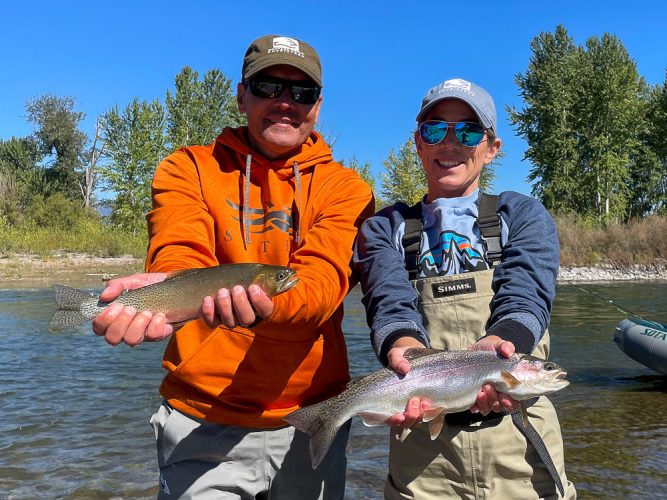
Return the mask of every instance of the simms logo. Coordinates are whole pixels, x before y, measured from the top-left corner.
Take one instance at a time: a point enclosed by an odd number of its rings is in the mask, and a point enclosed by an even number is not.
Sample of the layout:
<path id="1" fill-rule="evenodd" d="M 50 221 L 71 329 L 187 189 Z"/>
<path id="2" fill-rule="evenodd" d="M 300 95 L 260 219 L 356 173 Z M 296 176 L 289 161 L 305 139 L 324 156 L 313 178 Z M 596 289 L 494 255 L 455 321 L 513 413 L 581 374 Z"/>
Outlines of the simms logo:
<path id="1" fill-rule="evenodd" d="M 304 57 L 304 53 L 300 51 L 299 43 L 298 40 L 292 38 L 286 37 L 275 37 L 273 40 L 273 48 L 269 49 L 266 53 L 284 52 L 288 52 L 296 55 L 300 57 Z"/>
<path id="2" fill-rule="evenodd" d="M 438 298 L 473 293 L 477 292 L 474 278 L 469 278 L 467 279 L 463 279 L 447 282 L 431 284 L 434 298 Z"/>

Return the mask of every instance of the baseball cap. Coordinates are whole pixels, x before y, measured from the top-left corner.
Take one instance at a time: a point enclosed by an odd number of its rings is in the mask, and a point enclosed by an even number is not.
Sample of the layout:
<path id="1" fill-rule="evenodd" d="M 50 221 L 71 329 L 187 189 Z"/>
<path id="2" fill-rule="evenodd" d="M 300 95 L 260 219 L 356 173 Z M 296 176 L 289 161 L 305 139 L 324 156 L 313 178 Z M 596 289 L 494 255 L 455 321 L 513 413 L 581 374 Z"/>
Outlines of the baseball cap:
<path id="1" fill-rule="evenodd" d="M 242 69 L 242 77 L 244 81 L 263 70 L 271 66 L 285 64 L 299 69 L 308 75 L 318 86 L 322 87 L 322 73 L 320 60 L 316 51 L 307 43 L 294 38 L 276 35 L 266 35 L 253 41 L 248 48 L 244 57 Z"/>
<path id="2" fill-rule="evenodd" d="M 497 133 L 497 118 L 495 105 L 493 99 L 489 93 L 481 87 L 469 81 L 462 79 L 457 78 L 447 80 L 430 89 L 424 97 L 421 104 L 421 108 L 416 118 L 417 122 L 420 122 L 429 110 L 439 102 L 445 99 L 458 99 L 463 101 L 470 105 L 485 128 L 490 129 Z"/>

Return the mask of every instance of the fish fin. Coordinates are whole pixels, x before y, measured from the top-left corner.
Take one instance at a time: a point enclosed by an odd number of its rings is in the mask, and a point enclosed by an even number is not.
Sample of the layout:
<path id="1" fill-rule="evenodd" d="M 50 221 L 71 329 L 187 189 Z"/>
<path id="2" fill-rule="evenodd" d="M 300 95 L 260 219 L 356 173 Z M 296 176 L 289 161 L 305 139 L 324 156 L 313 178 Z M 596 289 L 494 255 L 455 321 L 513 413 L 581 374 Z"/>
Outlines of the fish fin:
<path id="1" fill-rule="evenodd" d="M 79 289 L 66 286 L 64 285 L 56 284 L 53 286 L 55 301 L 60 309 L 71 311 L 76 311 L 80 310 L 81 304 L 85 301 L 89 300 L 92 297 L 96 297 L 95 295 Z"/>
<path id="2" fill-rule="evenodd" d="M 443 350 L 434 349 L 428 348 L 409 348 L 404 353 L 404 357 L 410 361 L 434 354 L 444 352 Z"/>
<path id="3" fill-rule="evenodd" d="M 501 373 L 501 377 L 510 389 L 514 388 L 520 385 L 521 383 L 517 378 L 513 376 L 510 372 L 506 371 L 502 371 Z"/>
<path id="4" fill-rule="evenodd" d="M 358 413 L 365 425 L 370 427 L 377 426 L 384 424 L 391 416 L 385 413 L 371 412 Z"/>
<path id="5" fill-rule="evenodd" d="M 87 318 L 82 315 L 80 311 L 64 310 L 56 310 L 52 317 L 49 326 L 49 330 L 52 332 L 60 332 L 68 330 L 75 329 L 86 322 Z"/>
<path id="6" fill-rule="evenodd" d="M 523 401 L 519 402 L 520 409 L 522 416 L 522 422 L 524 426 L 524 428 L 526 428 L 530 425 L 529 423 L 527 411 L 526 407 Z"/>
<path id="7" fill-rule="evenodd" d="M 339 429 L 346 420 L 346 416 L 342 413 L 346 408 L 342 406 L 331 406 L 331 400 L 325 400 L 325 401 L 304 407 L 289 414 L 282 419 L 288 423 L 309 436 L 309 448 L 312 468 L 316 469 L 324 458 L 332 443 Z"/>
<path id="8" fill-rule="evenodd" d="M 440 433 L 444 425 L 445 421 L 445 415 L 444 410 L 436 417 L 428 422 L 430 436 L 432 441 L 436 439 Z"/>
<path id="9" fill-rule="evenodd" d="M 442 407 L 434 407 L 424 411 L 422 421 L 425 422 L 429 422 L 433 420 L 438 417 L 441 413 L 443 413 L 445 409 Z"/>
<path id="10" fill-rule="evenodd" d="M 176 278 L 190 274 L 191 274 L 200 270 L 201 269 L 195 268 L 193 269 L 185 269 L 168 272 L 166 277 L 164 281 L 170 280 Z"/>
<path id="11" fill-rule="evenodd" d="M 49 330 L 53 332 L 57 332 L 74 329 L 85 323 L 87 319 L 81 312 L 82 303 L 96 297 L 94 294 L 78 289 L 63 285 L 55 284 L 53 287 L 55 300 L 59 308 L 52 316 L 49 326 Z"/>

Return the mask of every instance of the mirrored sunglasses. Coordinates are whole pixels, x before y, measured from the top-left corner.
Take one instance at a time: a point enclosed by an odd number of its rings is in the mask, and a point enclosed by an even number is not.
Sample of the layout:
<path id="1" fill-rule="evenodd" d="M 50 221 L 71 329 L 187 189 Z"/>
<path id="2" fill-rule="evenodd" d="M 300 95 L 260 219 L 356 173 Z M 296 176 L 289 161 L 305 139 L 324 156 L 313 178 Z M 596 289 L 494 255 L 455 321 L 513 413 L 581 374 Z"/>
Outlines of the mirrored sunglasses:
<path id="1" fill-rule="evenodd" d="M 322 89 L 310 81 L 297 81 L 281 79 L 276 77 L 264 76 L 260 76 L 249 79 L 248 83 L 251 93 L 257 97 L 271 99 L 278 98 L 282 93 L 285 87 L 289 88 L 290 94 L 293 101 L 300 104 L 311 105 L 316 103 Z"/>
<path id="2" fill-rule="evenodd" d="M 449 122 L 438 120 L 429 120 L 419 125 L 419 134 L 424 143 L 430 145 L 434 145 L 443 141 L 448 131 L 449 127 L 453 127 L 455 136 L 460 144 L 469 147 L 475 147 L 481 143 L 484 137 L 485 131 L 484 127 L 480 124 L 475 122 Z"/>

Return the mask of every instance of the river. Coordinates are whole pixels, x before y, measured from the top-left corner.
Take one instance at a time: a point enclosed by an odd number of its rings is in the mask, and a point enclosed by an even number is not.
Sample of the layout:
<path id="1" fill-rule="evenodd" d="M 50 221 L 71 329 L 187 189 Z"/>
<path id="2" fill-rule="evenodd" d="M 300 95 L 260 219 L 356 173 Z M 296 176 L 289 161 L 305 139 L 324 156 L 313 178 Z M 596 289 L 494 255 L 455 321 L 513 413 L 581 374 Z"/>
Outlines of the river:
<path id="1" fill-rule="evenodd" d="M 88 325 L 75 332 L 51 333 L 46 328 L 54 307 L 51 289 L 38 285 L 0 289 L 0 499 L 73 498 L 154 498 L 158 488 L 153 435 L 147 420 L 162 400 L 157 391 L 163 373 L 160 364 L 164 344 L 146 344 L 134 349 L 123 346 L 113 348 L 92 333 Z M 564 439 L 568 475 L 577 487 L 579 498 L 667 498 L 667 379 L 625 356 L 612 341 L 615 325 L 629 314 L 619 311 L 611 302 L 650 319 L 667 323 L 667 285 L 666 281 L 585 284 L 580 286 L 604 299 L 593 296 L 572 285 L 559 286 L 550 329 L 552 340 L 552 359 L 567 368 L 571 386 L 551 396 L 560 417 Z M 367 428 L 355 417 L 348 449 L 349 464 L 346 499 L 380 499 L 386 471 L 387 431 L 383 428 Z M 345 329 L 353 377 L 377 369 L 378 365 L 369 348 L 368 334 L 358 288 L 346 298 Z"/>

